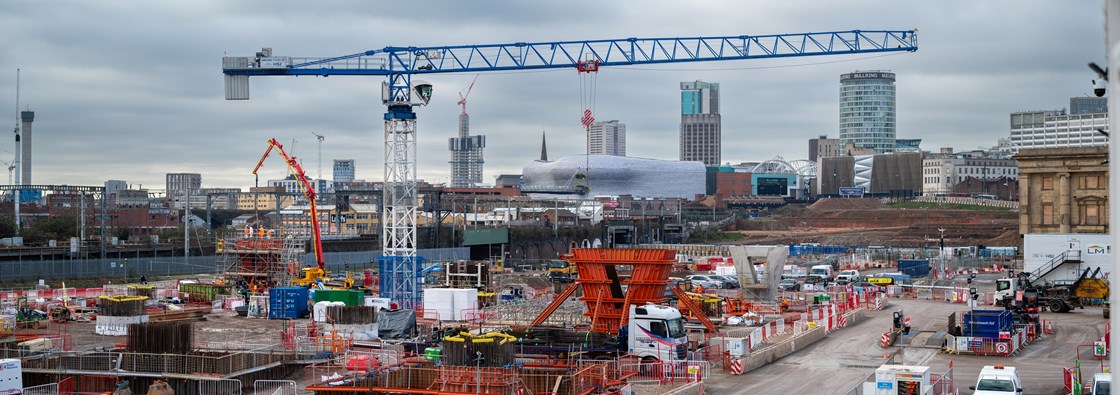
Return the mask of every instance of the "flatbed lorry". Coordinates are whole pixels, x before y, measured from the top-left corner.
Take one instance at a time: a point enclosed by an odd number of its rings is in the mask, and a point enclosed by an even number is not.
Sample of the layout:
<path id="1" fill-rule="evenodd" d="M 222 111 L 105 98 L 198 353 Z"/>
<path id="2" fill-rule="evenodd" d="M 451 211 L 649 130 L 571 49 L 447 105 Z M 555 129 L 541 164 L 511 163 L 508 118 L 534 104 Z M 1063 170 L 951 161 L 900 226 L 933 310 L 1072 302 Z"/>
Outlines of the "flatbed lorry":
<path id="1" fill-rule="evenodd" d="M 575 332 L 568 328 L 546 327 L 531 327 L 511 330 L 509 334 L 519 337 L 517 343 L 517 353 L 522 354 L 547 355 L 559 357 L 570 357 L 578 355 L 582 359 L 616 359 L 625 353 L 643 360 L 676 361 L 687 359 L 688 342 L 684 327 L 683 317 L 676 308 L 651 304 L 641 306 L 630 306 L 629 320 L 616 336 L 599 333 Z M 566 332 L 561 334 L 558 330 Z"/>
<path id="2" fill-rule="evenodd" d="M 561 359 L 571 358 L 600 360 L 617 359 L 624 355 L 634 356 L 643 361 L 681 361 L 688 358 L 688 341 L 680 311 L 673 307 L 648 304 L 640 306 L 631 306 L 627 324 L 621 328 L 618 335 L 576 330 L 572 328 L 553 326 L 543 326 L 515 328 L 505 332 L 516 337 L 515 353 L 519 355 L 546 356 Z M 406 343 L 405 348 L 421 354 L 421 349 L 440 346 L 437 342 L 423 343 Z"/>

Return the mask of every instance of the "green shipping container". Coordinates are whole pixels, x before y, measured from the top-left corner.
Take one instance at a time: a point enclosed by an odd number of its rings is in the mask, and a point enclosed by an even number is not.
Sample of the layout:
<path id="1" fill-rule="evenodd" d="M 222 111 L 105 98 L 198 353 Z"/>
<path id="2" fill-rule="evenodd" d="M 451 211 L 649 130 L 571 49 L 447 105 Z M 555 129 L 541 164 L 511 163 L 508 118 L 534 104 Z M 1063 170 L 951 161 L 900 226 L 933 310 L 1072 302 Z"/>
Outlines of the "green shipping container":
<path id="1" fill-rule="evenodd" d="M 364 303 L 364 294 L 362 291 L 354 290 L 314 290 L 314 302 L 341 302 L 348 306 L 362 306 Z"/>
<path id="2" fill-rule="evenodd" d="M 230 295 L 230 287 L 225 285 L 205 284 L 197 283 L 179 284 L 179 291 L 188 295 L 187 300 L 191 302 L 212 302 L 220 295 Z"/>

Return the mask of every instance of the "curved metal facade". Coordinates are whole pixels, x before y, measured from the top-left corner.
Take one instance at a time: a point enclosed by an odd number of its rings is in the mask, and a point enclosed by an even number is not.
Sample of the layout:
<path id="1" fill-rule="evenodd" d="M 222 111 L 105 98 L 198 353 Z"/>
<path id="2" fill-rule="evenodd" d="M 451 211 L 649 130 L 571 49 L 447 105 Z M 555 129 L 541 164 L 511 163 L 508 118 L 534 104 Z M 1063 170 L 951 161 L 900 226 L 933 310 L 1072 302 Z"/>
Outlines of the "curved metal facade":
<path id="1" fill-rule="evenodd" d="M 554 161 L 532 161 L 524 167 L 522 191 L 531 195 L 563 194 L 567 195 L 604 196 L 631 195 L 637 197 L 675 197 L 691 199 L 696 195 L 705 193 L 705 166 L 699 162 L 686 162 L 602 155 L 577 155 L 564 157 Z M 587 175 L 584 180 L 577 175 Z"/>

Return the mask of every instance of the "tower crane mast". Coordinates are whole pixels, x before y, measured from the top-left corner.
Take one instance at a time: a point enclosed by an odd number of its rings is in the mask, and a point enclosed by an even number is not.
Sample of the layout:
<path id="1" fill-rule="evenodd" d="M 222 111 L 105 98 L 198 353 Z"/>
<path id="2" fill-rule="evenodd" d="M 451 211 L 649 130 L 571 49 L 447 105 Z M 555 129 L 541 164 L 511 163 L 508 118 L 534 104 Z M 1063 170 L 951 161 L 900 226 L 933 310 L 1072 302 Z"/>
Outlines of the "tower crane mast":
<path id="1" fill-rule="evenodd" d="M 829 55 L 913 52 L 917 50 L 917 30 L 857 30 L 809 33 L 672 38 L 634 38 L 574 41 L 530 42 L 478 45 L 434 46 L 392 46 L 342 56 L 321 58 L 300 58 L 285 56 L 273 56 L 271 48 L 264 48 L 254 56 L 238 57 L 225 56 L 222 63 L 227 100 L 249 100 L 249 76 L 381 76 L 387 78 L 382 87 L 382 101 L 388 107 L 384 117 L 385 161 L 383 199 L 381 277 L 381 295 L 395 300 L 404 308 L 418 307 L 421 300 L 420 272 L 422 259 L 416 256 L 416 223 L 418 198 L 416 192 L 416 115 L 412 107 L 428 104 L 432 90 L 431 84 L 411 78 L 415 75 L 444 73 L 509 71 L 581 67 L 591 63 L 598 67 Z"/>

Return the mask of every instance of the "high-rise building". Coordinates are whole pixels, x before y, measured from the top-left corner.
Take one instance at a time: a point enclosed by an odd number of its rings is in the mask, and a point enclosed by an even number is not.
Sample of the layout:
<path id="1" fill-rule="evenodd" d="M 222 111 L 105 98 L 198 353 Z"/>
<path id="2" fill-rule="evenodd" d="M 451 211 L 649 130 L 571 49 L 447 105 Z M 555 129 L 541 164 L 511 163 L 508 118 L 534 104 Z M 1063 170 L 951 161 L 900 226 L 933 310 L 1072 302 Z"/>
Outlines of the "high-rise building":
<path id="1" fill-rule="evenodd" d="M 842 146 L 849 143 L 856 147 L 873 148 L 878 153 L 889 153 L 895 151 L 896 123 L 896 103 L 895 74 L 888 71 L 857 71 L 852 73 L 842 74 L 840 80 L 839 125 L 839 136 Z"/>
<path id="2" fill-rule="evenodd" d="M 166 173 L 166 190 L 169 195 L 175 192 L 183 192 L 187 191 L 196 192 L 201 188 L 201 174 L 195 173 Z"/>
<path id="3" fill-rule="evenodd" d="M 809 140 L 809 160 L 815 162 L 818 158 L 825 157 L 841 156 L 841 147 L 839 139 L 831 139 L 826 136 L 828 135 L 821 135 L 816 139 Z"/>
<path id="4" fill-rule="evenodd" d="M 1037 148 L 1083 147 L 1094 146 L 1108 146 L 1108 136 L 1097 132 L 1097 130 L 1108 132 L 1108 116 L 1107 112 L 1077 114 L 1067 114 L 1061 110 L 1016 112 L 1010 114 L 1010 126 L 1011 152 L 1018 154 L 1022 149 Z"/>
<path id="5" fill-rule="evenodd" d="M 1107 98 L 1103 97 L 1074 97 L 1070 99 L 1070 114 L 1075 115 L 1097 113 L 1107 113 Z"/>
<path id="6" fill-rule="evenodd" d="M 469 116 L 466 110 L 466 101 L 464 97 L 459 103 L 461 107 L 461 114 L 459 115 L 458 136 L 449 139 L 449 149 L 451 153 L 451 187 L 461 188 L 474 186 L 481 184 L 484 164 L 483 153 L 486 143 L 484 135 L 469 135 Z"/>
<path id="7" fill-rule="evenodd" d="M 21 111 L 21 117 L 23 124 L 21 134 L 21 144 L 22 158 L 19 164 L 21 171 L 20 185 L 33 185 L 32 180 L 32 125 L 34 118 L 34 111 Z"/>
<path id="8" fill-rule="evenodd" d="M 201 174 L 195 173 L 166 173 L 166 194 L 172 208 L 181 209 L 187 206 L 188 198 L 194 200 L 199 196 L 201 185 Z"/>
<path id="9" fill-rule="evenodd" d="M 335 183 L 344 182 L 353 182 L 355 178 L 355 160 L 351 159 L 335 159 L 333 162 L 333 174 L 332 178 Z"/>
<path id="10" fill-rule="evenodd" d="M 626 125 L 616 120 L 602 122 L 596 122 L 589 128 L 589 154 L 596 154 L 620 156 L 626 156 Z"/>
<path id="11" fill-rule="evenodd" d="M 679 157 L 679 161 L 699 161 L 708 166 L 719 166 L 721 162 L 721 118 L 719 110 L 719 84 L 699 81 L 680 83 L 681 95 L 681 115 Z"/>

